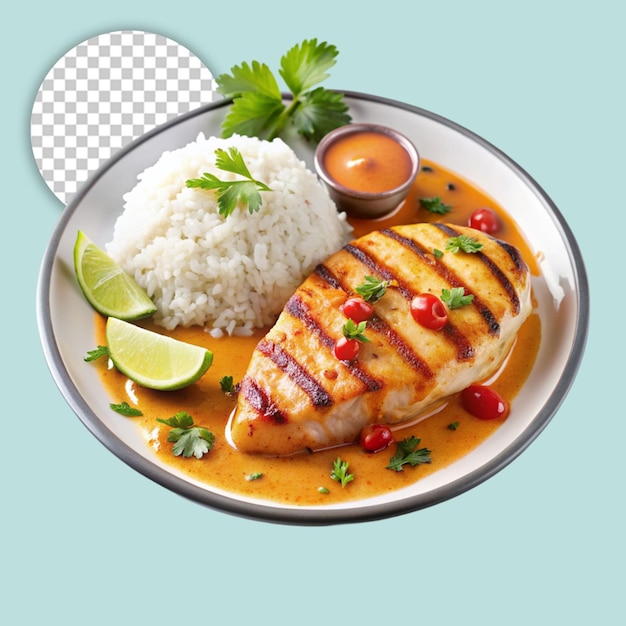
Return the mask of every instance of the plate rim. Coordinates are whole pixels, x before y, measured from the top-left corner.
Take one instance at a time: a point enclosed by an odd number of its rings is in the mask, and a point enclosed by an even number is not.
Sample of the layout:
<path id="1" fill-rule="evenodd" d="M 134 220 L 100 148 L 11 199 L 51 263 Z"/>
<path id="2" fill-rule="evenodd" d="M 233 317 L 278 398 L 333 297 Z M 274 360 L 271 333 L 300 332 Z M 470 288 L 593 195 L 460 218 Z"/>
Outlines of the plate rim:
<path id="1" fill-rule="evenodd" d="M 424 493 L 383 503 L 331 509 L 320 507 L 285 508 L 268 503 L 244 501 L 204 489 L 159 466 L 137 452 L 106 427 L 99 416 L 89 407 L 64 367 L 51 319 L 50 298 L 52 272 L 60 241 L 70 219 L 95 183 L 115 164 L 138 146 L 155 136 L 195 117 L 228 106 L 233 100 L 227 99 L 209 103 L 167 121 L 132 141 L 117 152 L 89 177 L 64 209 L 50 237 L 41 262 L 36 293 L 36 313 L 38 329 L 46 363 L 54 381 L 68 404 L 84 426 L 113 454 L 140 474 L 175 493 L 204 506 L 243 518 L 275 523 L 314 526 L 374 521 L 417 511 L 456 497 L 483 483 L 510 464 L 529 446 L 551 421 L 571 389 L 582 361 L 589 331 L 590 303 L 589 283 L 586 268 L 578 242 L 560 210 L 536 180 L 508 155 L 478 134 L 447 118 L 417 106 L 385 97 L 354 91 L 335 90 L 350 99 L 376 103 L 411 112 L 454 130 L 484 148 L 516 173 L 543 201 L 553 219 L 568 253 L 573 272 L 574 290 L 577 300 L 574 335 L 561 377 L 531 424 L 506 447 L 480 467 L 457 479 Z"/>

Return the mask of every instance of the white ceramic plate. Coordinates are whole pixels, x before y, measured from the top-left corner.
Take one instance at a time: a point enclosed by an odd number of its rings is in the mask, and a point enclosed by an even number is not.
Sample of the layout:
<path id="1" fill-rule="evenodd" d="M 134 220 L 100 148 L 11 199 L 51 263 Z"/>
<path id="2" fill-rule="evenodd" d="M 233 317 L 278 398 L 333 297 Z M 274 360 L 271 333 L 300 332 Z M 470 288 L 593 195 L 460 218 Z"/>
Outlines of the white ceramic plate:
<path id="1" fill-rule="evenodd" d="M 511 214 L 524 233 L 535 255 L 540 258 L 541 278 L 534 280 L 534 291 L 539 305 L 543 339 L 534 369 L 514 403 L 515 419 L 509 419 L 485 443 L 461 460 L 403 490 L 387 495 L 347 504 L 311 507 L 287 506 L 246 498 L 196 483 L 159 461 L 131 421 L 112 412 L 95 368 L 86 367 L 82 356 L 93 347 L 93 312 L 80 291 L 74 276 L 72 252 L 77 230 L 85 230 L 96 243 L 102 246 L 112 238 L 113 225 L 122 208 L 122 195 L 135 185 L 137 174 L 155 162 L 163 151 L 178 148 L 195 139 L 199 133 L 218 134 L 229 103 L 225 101 L 209 105 L 165 124 L 130 144 L 94 175 L 65 210 L 51 238 L 42 263 L 37 302 L 40 334 L 49 369 L 68 403 L 89 430 L 115 455 L 144 475 L 179 494 L 216 509 L 251 518 L 294 524 L 331 524 L 379 519 L 423 508 L 455 496 L 479 484 L 507 465 L 531 443 L 554 415 L 571 386 L 584 351 L 589 317 L 589 295 L 586 274 L 579 248 L 563 216 L 535 181 L 510 158 L 481 138 L 450 121 L 416 107 L 368 95 L 349 92 L 344 93 L 354 122 L 374 122 L 397 128 L 416 144 L 421 156 L 438 163 L 475 183 Z M 312 168 L 313 150 L 297 140 L 289 143 Z"/>

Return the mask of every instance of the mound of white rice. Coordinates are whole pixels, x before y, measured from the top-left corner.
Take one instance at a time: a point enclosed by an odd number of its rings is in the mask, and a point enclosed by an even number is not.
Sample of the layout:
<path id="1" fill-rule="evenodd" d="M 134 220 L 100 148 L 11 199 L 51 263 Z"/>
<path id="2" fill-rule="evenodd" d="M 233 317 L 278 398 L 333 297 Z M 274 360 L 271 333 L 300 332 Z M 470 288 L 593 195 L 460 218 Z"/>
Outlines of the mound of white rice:
<path id="1" fill-rule="evenodd" d="M 273 324 L 287 299 L 317 264 L 345 244 L 352 235 L 344 213 L 340 213 L 317 178 L 282 140 L 267 141 L 241 136 L 224 139 L 214 137 L 206 138 L 201 133 L 195 141 L 182 148 L 164 153 L 156 164 L 142 173 L 136 186 L 124 196 L 124 210 L 115 225 L 113 239 L 106 247 L 107 253 L 137 280 L 159 308 L 153 319 L 168 330 L 178 326 L 203 325 L 216 336 L 223 334 L 250 334 L 253 329 Z M 241 177 L 215 168 L 215 149 L 238 147 L 252 176 L 268 185 L 272 191 L 261 191 L 261 210 L 250 215 L 247 206 L 238 207 L 228 218 L 218 214 L 216 192 L 186 187 L 186 181 L 210 171 L 222 180 L 235 180 Z"/>

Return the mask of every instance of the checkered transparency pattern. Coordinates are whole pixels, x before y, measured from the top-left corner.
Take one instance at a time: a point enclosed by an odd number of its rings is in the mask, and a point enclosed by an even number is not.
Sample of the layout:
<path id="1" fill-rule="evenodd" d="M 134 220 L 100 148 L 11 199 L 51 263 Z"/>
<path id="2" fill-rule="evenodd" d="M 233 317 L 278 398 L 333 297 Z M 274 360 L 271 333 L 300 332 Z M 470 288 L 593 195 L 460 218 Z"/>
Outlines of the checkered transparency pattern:
<path id="1" fill-rule="evenodd" d="M 55 195 L 65 204 L 89 176 L 118 150 L 156 126 L 174 117 L 217 99 L 216 83 L 209 69 L 189 50 L 164 36 L 141 31 L 117 31 L 96 36 L 79 44 L 58 61 L 45 78 L 36 96 L 31 117 L 31 139 L 34 158 L 45 181 Z"/>

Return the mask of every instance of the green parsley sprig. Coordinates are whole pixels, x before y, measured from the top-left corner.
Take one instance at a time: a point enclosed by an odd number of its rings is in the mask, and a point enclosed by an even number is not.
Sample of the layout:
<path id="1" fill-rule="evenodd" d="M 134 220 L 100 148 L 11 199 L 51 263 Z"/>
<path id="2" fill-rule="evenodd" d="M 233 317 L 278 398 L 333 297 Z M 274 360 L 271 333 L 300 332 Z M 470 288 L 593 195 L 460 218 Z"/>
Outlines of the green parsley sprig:
<path id="1" fill-rule="evenodd" d="M 196 426 L 191 415 L 183 411 L 179 411 L 173 417 L 166 419 L 161 419 L 157 418 L 157 421 L 171 427 L 166 441 L 175 443 L 172 450 L 175 456 L 182 456 L 187 458 L 194 456 L 199 459 L 213 447 L 214 441 L 214 435 L 207 428 Z"/>
<path id="2" fill-rule="evenodd" d="M 238 204 L 247 205 L 250 215 L 260 209 L 262 202 L 260 191 L 272 191 L 266 184 L 253 178 L 238 148 L 231 146 L 228 151 L 221 148 L 215 149 L 216 159 L 215 164 L 218 169 L 242 176 L 246 180 L 221 180 L 212 173 L 204 173 L 201 178 L 186 180 L 186 186 L 190 188 L 199 188 L 207 190 L 217 190 L 218 212 L 225 217 L 229 216 L 234 211 Z"/>
<path id="3" fill-rule="evenodd" d="M 91 362 L 96 360 L 102 357 L 107 356 L 108 358 L 109 352 L 108 347 L 100 345 L 96 348 L 88 351 L 84 359 L 85 362 Z"/>
<path id="4" fill-rule="evenodd" d="M 350 462 L 344 461 L 343 462 L 339 456 L 334 462 L 332 471 L 330 475 L 331 479 L 336 481 L 340 483 L 343 489 L 348 483 L 354 480 L 354 474 L 348 473 L 349 463 Z"/>
<path id="5" fill-rule="evenodd" d="M 142 411 L 129 405 L 127 401 L 124 401 L 120 403 L 110 403 L 110 408 L 114 411 L 118 413 L 127 417 L 137 417 L 143 415 Z"/>
<path id="6" fill-rule="evenodd" d="M 348 339 L 354 339 L 360 342 L 365 343 L 370 342 L 369 338 L 364 335 L 367 325 L 366 321 L 359 322 L 358 324 L 351 319 L 347 319 L 346 323 L 343 325 L 342 330 L 344 336 Z"/>
<path id="7" fill-rule="evenodd" d="M 406 464 L 413 466 L 424 463 L 431 463 L 430 450 L 423 448 L 417 448 L 421 440 L 413 436 L 400 441 L 396 452 L 390 460 L 390 464 L 386 467 L 397 472 L 403 471 L 403 466 Z"/>
<path id="8" fill-rule="evenodd" d="M 222 124 L 222 136 L 227 137 L 236 134 L 272 139 L 279 136 L 291 124 L 304 138 L 317 142 L 332 129 L 349 123 L 351 119 L 342 94 L 317 86 L 329 76 L 329 70 L 335 65 L 338 52 L 336 47 L 325 42 L 318 43 L 317 39 L 310 39 L 294 46 L 281 57 L 279 73 L 293 97 L 288 106 L 283 103 L 283 97 L 277 79 L 266 64 L 255 61 L 233 66 L 228 74 L 221 74 L 216 79 L 218 93 L 234 100 Z"/>
<path id="9" fill-rule="evenodd" d="M 355 290 L 363 299 L 369 302 L 374 303 L 381 299 L 385 293 L 387 288 L 391 283 L 391 281 L 378 279 L 372 276 L 364 276 L 364 282 L 357 286 Z"/>
<path id="10" fill-rule="evenodd" d="M 446 304 L 450 310 L 457 309 L 470 304 L 474 298 L 474 294 L 465 294 L 465 290 L 464 287 L 454 287 L 450 289 L 443 288 L 442 291 L 441 300 Z"/>
<path id="11" fill-rule="evenodd" d="M 477 238 L 464 235 L 458 235 L 460 236 L 451 237 L 447 242 L 445 250 L 455 254 L 461 251 L 468 253 L 475 253 L 481 250 L 483 246 L 483 244 L 479 242 Z"/>
<path id="12" fill-rule="evenodd" d="M 239 391 L 240 387 L 239 383 L 235 384 L 232 376 L 226 375 L 221 378 L 219 382 L 221 391 L 228 396 L 235 396 Z"/>
<path id="13" fill-rule="evenodd" d="M 444 203 L 440 197 L 436 196 L 437 197 L 432 197 L 422 198 L 419 200 L 420 206 L 429 212 L 442 215 L 446 214 L 452 210 L 452 206 Z"/>
<path id="14" fill-rule="evenodd" d="M 225 393 L 228 394 L 233 392 L 233 377 L 228 375 L 222 377 L 219 382 L 221 390 Z"/>

